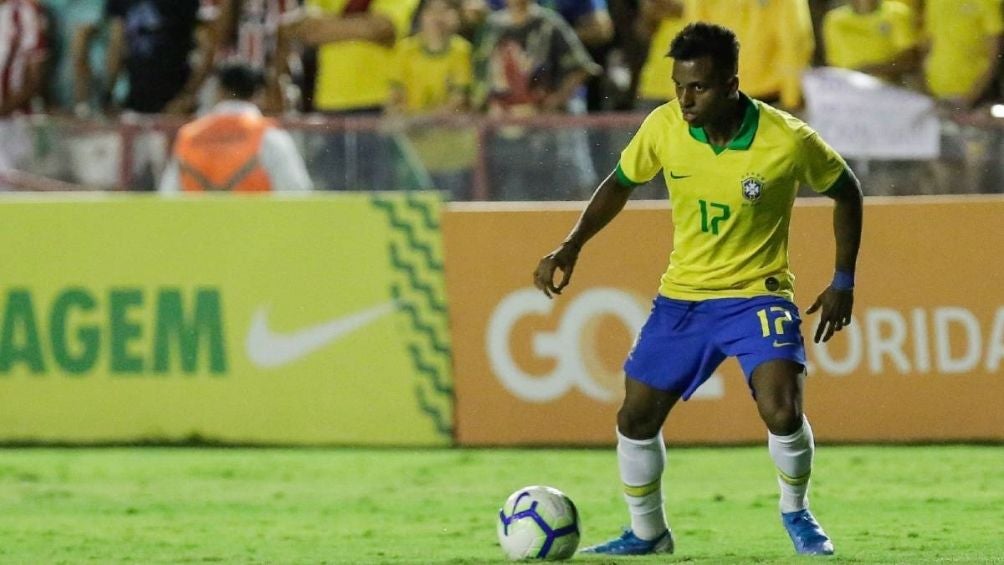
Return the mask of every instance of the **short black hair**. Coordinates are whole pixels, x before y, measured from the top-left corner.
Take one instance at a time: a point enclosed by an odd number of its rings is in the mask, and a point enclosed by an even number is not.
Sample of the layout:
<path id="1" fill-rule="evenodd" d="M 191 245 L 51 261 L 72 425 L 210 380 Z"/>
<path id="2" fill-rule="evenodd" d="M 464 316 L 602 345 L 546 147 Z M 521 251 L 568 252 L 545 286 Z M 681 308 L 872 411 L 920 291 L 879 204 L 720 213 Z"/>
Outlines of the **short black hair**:
<path id="1" fill-rule="evenodd" d="M 734 33 L 729 29 L 719 25 L 702 22 L 695 22 L 689 24 L 682 29 L 672 41 L 668 55 L 676 60 L 692 60 L 703 57 L 711 57 L 716 70 L 724 72 L 730 72 L 734 76 L 738 71 L 738 61 L 740 45 Z"/>
<path id="2" fill-rule="evenodd" d="M 239 99 L 250 100 L 264 85 L 264 78 L 262 73 L 244 63 L 234 62 L 222 64 L 216 71 L 220 86 L 224 91 Z"/>

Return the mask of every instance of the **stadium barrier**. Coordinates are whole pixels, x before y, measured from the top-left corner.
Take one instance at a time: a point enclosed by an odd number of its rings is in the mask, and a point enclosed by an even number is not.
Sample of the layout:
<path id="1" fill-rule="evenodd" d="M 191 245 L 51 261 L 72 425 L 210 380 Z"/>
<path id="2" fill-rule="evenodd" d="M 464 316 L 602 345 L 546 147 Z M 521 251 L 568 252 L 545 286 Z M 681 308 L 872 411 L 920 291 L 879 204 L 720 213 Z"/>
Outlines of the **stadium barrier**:
<path id="1" fill-rule="evenodd" d="M 622 386 L 620 363 L 646 314 L 670 249 L 670 221 L 664 202 L 636 202 L 585 250 L 571 287 L 553 303 L 531 287 L 530 274 L 538 258 L 568 232 L 583 204 L 451 204 L 442 215 L 436 195 L 380 193 L 261 198 L 209 197 L 163 199 L 139 195 L 12 195 L 0 201 L 0 247 L 6 268 L 0 308 L 0 441 L 85 443 L 206 440 L 236 443 L 410 445 L 609 444 Z M 827 345 L 808 344 L 810 371 L 807 408 L 821 441 L 917 441 L 1004 440 L 1004 424 L 995 412 L 1003 394 L 1004 312 L 1000 291 L 1003 198 L 975 197 L 868 200 L 854 323 Z M 737 365 L 729 361 L 673 418 L 666 439 L 676 443 L 762 442 L 763 431 Z M 803 309 L 830 278 L 833 258 L 830 206 L 814 199 L 800 201 L 793 220 L 791 253 Z"/>
<path id="2" fill-rule="evenodd" d="M 317 188 L 345 190 L 387 190 L 436 188 L 448 192 L 452 201 L 519 200 L 561 201 L 587 199 L 599 179 L 614 169 L 620 152 L 645 116 L 631 112 L 574 116 L 560 115 L 505 120 L 476 116 L 463 116 L 441 120 L 419 119 L 408 122 L 369 117 L 285 116 L 280 123 L 293 134 Z M 107 190 L 149 190 L 155 187 L 167 160 L 174 134 L 185 121 L 178 117 L 124 115 L 117 120 L 82 121 L 64 117 L 35 115 L 27 125 L 30 133 L 23 136 L 29 158 L 20 168 L 36 176 Z M 1004 120 L 967 114 L 941 120 L 940 158 L 934 159 L 855 159 L 850 162 L 869 195 L 1000 193 L 1004 184 Z M 634 191 L 637 199 L 665 198 L 665 187 L 660 178 Z"/>
<path id="3" fill-rule="evenodd" d="M 296 444 L 448 445 L 452 437 L 452 389 L 439 227 L 440 201 L 435 194 L 349 194 L 294 197 L 205 197 L 165 199 L 141 195 L 10 195 L 0 201 L 0 254 L 4 267 L 0 308 L 0 442 L 55 442 L 86 443 L 207 440 L 231 443 Z"/>
<path id="4" fill-rule="evenodd" d="M 859 263 L 853 323 L 826 344 L 811 343 L 818 316 L 803 313 L 832 277 L 834 250 L 830 203 L 820 200 L 799 200 L 792 222 L 790 257 L 797 280 L 797 301 L 807 322 L 803 325 L 810 365 L 805 408 L 819 441 L 855 442 L 1004 440 L 1004 421 L 998 413 L 1004 394 L 1004 299 L 1001 295 L 1004 197 L 867 198 L 864 237 Z M 552 302 L 531 286 L 535 263 L 567 234 L 583 206 L 576 204 L 453 204 L 444 218 L 446 284 L 454 346 L 457 442 L 461 445 L 611 444 L 623 385 L 621 363 L 646 316 L 671 248 L 671 219 L 664 203 L 633 203 L 583 251 L 570 287 Z M 664 433 L 669 443 L 763 442 L 766 434 L 737 363 L 729 359 L 689 402 L 677 406 Z"/>

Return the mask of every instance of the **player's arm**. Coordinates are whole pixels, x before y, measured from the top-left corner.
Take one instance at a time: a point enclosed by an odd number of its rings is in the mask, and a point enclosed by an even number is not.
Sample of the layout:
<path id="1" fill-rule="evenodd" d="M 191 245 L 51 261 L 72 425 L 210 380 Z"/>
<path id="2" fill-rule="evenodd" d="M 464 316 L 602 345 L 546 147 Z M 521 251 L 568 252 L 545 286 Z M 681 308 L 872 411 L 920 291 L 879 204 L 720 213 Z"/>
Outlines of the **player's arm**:
<path id="1" fill-rule="evenodd" d="M 820 321 L 814 337 L 814 342 L 827 341 L 845 326 L 850 324 L 853 305 L 854 272 L 861 239 L 863 211 L 863 198 L 860 184 L 854 175 L 848 170 L 840 178 L 825 194 L 835 201 L 833 216 L 833 226 L 836 243 L 835 272 L 833 281 L 819 296 L 811 307 L 807 310 L 808 315 L 820 310 Z"/>
<path id="2" fill-rule="evenodd" d="M 300 18 L 290 18 L 284 25 L 284 34 L 288 39 L 298 41 L 309 46 L 318 46 L 326 43 L 348 41 L 369 41 L 391 47 L 398 36 L 392 18 L 379 13 L 369 13 L 344 15 L 311 11 L 303 11 Z"/>
<path id="3" fill-rule="evenodd" d="M 177 95 L 164 107 L 164 112 L 170 114 L 186 114 L 195 109 L 198 93 L 204 82 L 210 75 L 216 61 L 217 53 L 221 48 L 223 39 L 220 26 L 223 25 L 218 18 L 200 22 L 195 31 L 196 46 L 194 59 L 197 61 L 194 65 L 187 81 Z"/>
<path id="4" fill-rule="evenodd" d="M 808 3 L 789 2 L 787 12 L 784 17 L 787 21 L 781 24 L 777 29 L 782 30 L 778 36 L 780 54 L 779 61 L 781 72 L 780 102 L 783 107 L 790 110 L 800 108 L 802 104 L 801 77 L 804 71 L 809 67 L 815 45 L 815 40 Z"/>
<path id="5" fill-rule="evenodd" d="M 88 103 L 93 74 L 88 56 L 91 44 L 98 31 L 96 23 L 79 24 L 75 29 L 71 45 L 71 54 L 73 62 L 74 80 L 74 112 L 79 117 L 84 117 L 90 113 L 90 107 Z"/>
<path id="6" fill-rule="evenodd" d="M 574 96 L 581 85 L 590 77 L 590 73 L 584 70 L 574 70 L 567 74 L 561 81 L 559 85 L 554 91 L 547 94 L 541 103 L 541 108 L 547 112 L 559 112 L 566 108 L 570 99 Z"/>
<path id="7" fill-rule="evenodd" d="M 614 33 L 613 24 L 610 14 L 605 8 L 601 10 L 595 10 L 587 14 L 580 16 L 574 23 L 574 29 L 579 38 L 586 47 L 600 47 L 610 42 L 613 38 Z"/>
<path id="8" fill-rule="evenodd" d="M 985 38 L 985 47 L 988 59 L 991 63 L 977 79 L 967 94 L 963 96 L 962 101 L 970 108 L 976 105 L 990 86 L 996 74 L 996 63 L 1001 55 L 1001 35 L 994 35 Z"/>
<path id="9" fill-rule="evenodd" d="M 11 95 L 0 104 L 0 117 L 5 117 L 28 104 L 34 97 L 42 92 L 44 85 L 46 60 L 44 54 L 32 58 L 27 65 L 24 82 L 19 88 L 15 89 Z"/>
<path id="10" fill-rule="evenodd" d="M 916 70 L 920 68 L 920 52 L 918 47 L 914 46 L 901 51 L 891 59 L 887 61 L 863 66 L 857 70 L 864 73 L 884 77 L 898 77 Z"/>
<path id="11" fill-rule="evenodd" d="M 24 78 L 19 85 L 12 84 L 12 90 L 6 93 L 0 104 L 0 117 L 4 117 L 28 105 L 32 99 L 44 91 L 47 60 L 48 54 L 44 18 L 37 7 L 29 6 L 20 9 L 27 13 L 22 15 L 23 27 L 20 33 L 15 35 L 8 49 L 6 56 L 14 61 L 25 60 Z M 11 8 L 17 15 L 19 8 Z"/>
<path id="12" fill-rule="evenodd" d="M 587 241 L 604 227 L 622 210 L 630 195 L 632 187 L 621 182 L 613 171 L 598 187 L 571 232 L 555 250 L 541 258 L 533 276 L 535 286 L 551 299 L 552 293 L 560 294 L 569 283 L 580 251 Z M 557 269 L 562 271 L 561 281 L 555 285 L 554 276 Z"/>
<path id="13" fill-rule="evenodd" d="M 108 41 L 106 49 L 105 72 L 105 87 L 102 96 L 102 104 L 107 112 L 114 104 L 114 89 L 121 70 L 125 54 L 125 32 L 122 18 L 112 15 L 108 23 Z"/>

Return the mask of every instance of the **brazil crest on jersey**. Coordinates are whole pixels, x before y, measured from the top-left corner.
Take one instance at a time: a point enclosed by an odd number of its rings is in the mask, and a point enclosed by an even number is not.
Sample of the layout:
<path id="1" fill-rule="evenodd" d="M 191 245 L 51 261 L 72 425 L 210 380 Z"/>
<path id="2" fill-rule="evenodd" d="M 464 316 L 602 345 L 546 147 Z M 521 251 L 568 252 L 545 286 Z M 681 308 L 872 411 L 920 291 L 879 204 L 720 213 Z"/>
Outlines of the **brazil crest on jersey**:
<path id="1" fill-rule="evenodd" d="M 674 243 L 669 266 L 661 280 L 660 294 L 672 298 L 690 300 L 731 297 L 747 297 L 771 294 L 793 299 L 793 276 L 788 265 L 788 229 L 793 204 L 800 182 L 821 193 L 837 186 L 848 171 L 845 161 L 805 123 L 770 106 L 741 94 L 745 110 L 744 120 L 734 139 L 725 147 L 711 146 L 703 129 L 692 127 L 684 120 L 677 100 L 662 105 L 648 116 L 622 154 L 615 173 L 622 184 L 637 185 L 649 181 L 662 169 L 669 191 L 674 229 Z"/>

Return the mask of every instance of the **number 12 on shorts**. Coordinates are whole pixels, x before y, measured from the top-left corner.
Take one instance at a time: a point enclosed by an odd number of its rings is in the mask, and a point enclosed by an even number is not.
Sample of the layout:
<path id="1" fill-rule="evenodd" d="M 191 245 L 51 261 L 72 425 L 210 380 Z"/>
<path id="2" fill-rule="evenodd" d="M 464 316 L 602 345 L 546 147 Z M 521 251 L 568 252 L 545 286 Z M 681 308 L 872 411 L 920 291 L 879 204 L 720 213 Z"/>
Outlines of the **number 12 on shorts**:
<path id="1" fill-rule="evenodd" d="M 773 335 L 780 336 L 784 335 L 785 324 L 792 322 L 793 318 L 790 312 L 786 308 L 778 306 L 772 306 L 772 307 L 761 309 L 756 313 L 760 321 L 763 338 Z M 770 322 L 773 321 L 773 326 Z"/>

